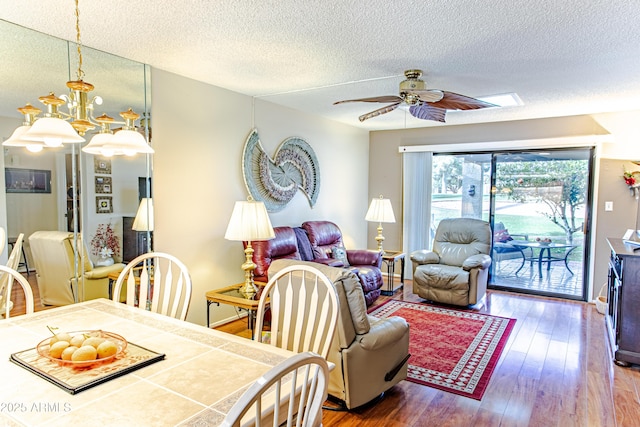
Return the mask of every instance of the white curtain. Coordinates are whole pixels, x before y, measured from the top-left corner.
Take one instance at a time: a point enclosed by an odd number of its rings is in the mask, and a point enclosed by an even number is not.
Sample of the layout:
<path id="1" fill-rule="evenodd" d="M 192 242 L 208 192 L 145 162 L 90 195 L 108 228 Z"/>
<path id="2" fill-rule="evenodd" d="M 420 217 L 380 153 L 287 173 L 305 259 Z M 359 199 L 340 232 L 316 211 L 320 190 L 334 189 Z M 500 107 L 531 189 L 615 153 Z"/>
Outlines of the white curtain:
<path id="1" fill-rule="evenodd" d="M 412 251 L 420 249 L 429 249 L 432 243 L 431 226 L 431 199 L 432 177 L 432 152 L 404 152 L 403 157 L 403 250 L 405 254 L 405 277 L 412 278 L 412 272 L 410 256 Z"/>

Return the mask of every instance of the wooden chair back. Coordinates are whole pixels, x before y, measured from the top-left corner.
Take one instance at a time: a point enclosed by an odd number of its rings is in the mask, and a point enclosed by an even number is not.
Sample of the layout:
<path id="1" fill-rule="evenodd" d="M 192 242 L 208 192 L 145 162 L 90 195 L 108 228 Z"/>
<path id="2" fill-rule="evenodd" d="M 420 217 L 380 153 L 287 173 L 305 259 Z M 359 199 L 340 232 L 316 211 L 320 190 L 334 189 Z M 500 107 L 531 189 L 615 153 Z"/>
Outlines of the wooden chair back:
<path id="1" fill-rule="evenodd" d="M 282 269 L 273 277 L 269 281 L 262 292 L 257 311 L 257 318 L 254 339 L 296 352 L 313 351 L 326 359 L 329 352 L 337 324 L 339 310 L 337 292 L 327 276 L 314 267 L 306 265 L 294 265 Z M 271 313 L 270 332 L 263 337 L 264 315 L 268 307 Z M 267 304 L 267 297 L 271 298 Z"/>
<path id="2" fill-rule="evenodd" d="M 287 359 L 271 369 L 261 377 L 241 396 L 228 413 L 221 425 L 225 427 L 238 427 L 246 425 L 254 425 L 258 427 L 265 425 L 278 426 L 282 425 L 311 427 L 320 426 L 322 419 L 322 405 L 327 397 L 329 370 L 326 360 L 315 353 L 304 352 Z"/>
<path id="3" fill-rule="evenodd" d="M 126 285 L 126 304 L 183 320 L 186 318 L 192 291 L 192 283 L 187 267 L 173 255 L 159 252 L 150 252 L 139 256 L 126 265 L 118 277 L 113 290 L 113 301 L 119 301 L 122 287 Z"/>

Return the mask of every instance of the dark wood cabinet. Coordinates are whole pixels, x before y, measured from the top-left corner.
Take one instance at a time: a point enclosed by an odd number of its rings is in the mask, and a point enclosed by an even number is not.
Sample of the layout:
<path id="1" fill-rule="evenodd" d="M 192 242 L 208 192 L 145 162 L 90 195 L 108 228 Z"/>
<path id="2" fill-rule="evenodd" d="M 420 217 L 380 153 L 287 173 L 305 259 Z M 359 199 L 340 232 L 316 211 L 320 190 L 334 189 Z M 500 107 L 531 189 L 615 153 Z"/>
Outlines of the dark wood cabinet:
<path id="1" fill-rule="evenodd" d="M 123 217 L 123 246 L 122 255 L 124 263 L 128 263 L 136 257 L 144 253 L 148 252 L 147 232 L 141 232 L 133 230 L 132 228 L 135 217 Z"/>
<path id="2" fill-rule="evenodd" d="M 608 285 L 608 310 L 605 316 L 609 340 L 615 363 L 622 366 L 627 366 L 631 364 L 640 364 L 640 247 L 624 243 L 623 239 L 609 238 L 607 240 L 611 249 L 611 256 L 609 262 Z"/>

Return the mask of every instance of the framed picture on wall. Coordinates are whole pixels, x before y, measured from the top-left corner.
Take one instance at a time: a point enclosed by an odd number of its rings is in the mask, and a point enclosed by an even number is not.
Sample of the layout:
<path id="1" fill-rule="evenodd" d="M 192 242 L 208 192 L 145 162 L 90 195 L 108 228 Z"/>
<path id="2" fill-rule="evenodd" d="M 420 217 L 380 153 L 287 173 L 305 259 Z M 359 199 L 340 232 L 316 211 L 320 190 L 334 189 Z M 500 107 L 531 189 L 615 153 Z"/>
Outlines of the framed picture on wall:
<path id="1" fill-rule="evenodd" d="M 112 198 L 111 196 L 97 196 L 96 199 L 96 213 L 100 214 L 101 213 L 113 213 Z"/>
<path id="2" fill-rule="evenodd" d="M 49 170 L 23 169 L 19 168 L 5 168 L 5 173 L 6 193 L 51 193 L 51 171 Z"/>
<path id="3" fill-rule="evenodd" d="M 94 172 L 97 174 L 111 174 L 111 160 L 109 159 L 103 158 L 96 156 L 94 158 Z"/>
<path id="4" fill-rule="evenodd" d="M 111 185 L 112 183 L 112 178 L 105 176 L 95 176 L 95 192 L 102 194 L 112 194 L 112 189 Z"/>

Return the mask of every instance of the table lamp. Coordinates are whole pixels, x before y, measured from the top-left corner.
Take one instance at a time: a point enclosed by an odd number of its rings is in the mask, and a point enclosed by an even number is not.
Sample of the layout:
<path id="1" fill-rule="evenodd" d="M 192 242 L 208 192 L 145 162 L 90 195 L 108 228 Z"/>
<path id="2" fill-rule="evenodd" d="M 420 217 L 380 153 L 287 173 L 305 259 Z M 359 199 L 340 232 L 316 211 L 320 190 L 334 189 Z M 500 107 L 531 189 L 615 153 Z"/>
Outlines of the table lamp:
<path id="1" fill-rule="evenodd" d="M 240 201 L 236 202 L 225 234 L 225 240 L 246 241 L 245 255 L 246 259 L 241 268 L 245 271 L 245 282 L 239 291 L 247 298 L 252 298 L 257 291 L 253 279 L 253 270 L 257 267 L 253 260 L 253 256 L 254 250 L 251 245 L 251 241 L 256 241 L 269 240 L 275 238 L 275 233 L 272 227 L 267 211 L 263 202 L 256 201 L 250 196 L 247 201 Z"/>
<path id="2" fill-rule="evenodd" d="M 380 197 L 376 199 L 372 199 L 371 203 L 365 217 L 366 220 L 372 222 L 378 222 L 377 233 L 378 233 L 375 239 L 377 242 L 379 251 L 383 252 L 383 245 L 384 237 L 382 233 L 383 228 L 381 223 L 395 223 L 395 218 L 390 200 L 391 199 L 384 199 L 381 194 Z"/>
<path id="3" fill-rule="evenodd" d="M 154 231 L 154 221 L 153 200 L 150 198 L 142 198 L 139 205 L 132 227 L 133 230 L 138 231 Z"/>

